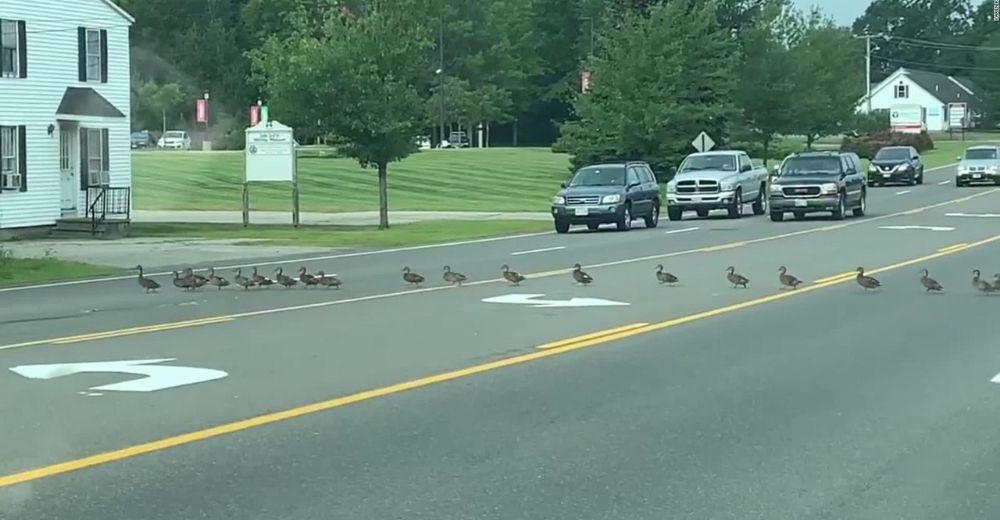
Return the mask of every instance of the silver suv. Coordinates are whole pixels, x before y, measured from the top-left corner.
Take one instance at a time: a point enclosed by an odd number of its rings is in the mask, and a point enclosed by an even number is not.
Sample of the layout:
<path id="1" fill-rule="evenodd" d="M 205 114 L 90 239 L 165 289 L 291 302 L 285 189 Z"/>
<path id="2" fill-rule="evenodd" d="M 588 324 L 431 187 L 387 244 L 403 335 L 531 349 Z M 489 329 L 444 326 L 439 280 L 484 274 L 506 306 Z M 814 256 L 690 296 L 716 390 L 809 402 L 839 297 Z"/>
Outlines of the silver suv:
<path id="1" fill-rule="evenodd" d="M 957 187 L 980 183 L 994 183 L 1000 186 L 1000 146 L 994 145 L 982 145 L 968 148 L 963 155 L 958 157 L 959 162 L 955 182 Z"/>

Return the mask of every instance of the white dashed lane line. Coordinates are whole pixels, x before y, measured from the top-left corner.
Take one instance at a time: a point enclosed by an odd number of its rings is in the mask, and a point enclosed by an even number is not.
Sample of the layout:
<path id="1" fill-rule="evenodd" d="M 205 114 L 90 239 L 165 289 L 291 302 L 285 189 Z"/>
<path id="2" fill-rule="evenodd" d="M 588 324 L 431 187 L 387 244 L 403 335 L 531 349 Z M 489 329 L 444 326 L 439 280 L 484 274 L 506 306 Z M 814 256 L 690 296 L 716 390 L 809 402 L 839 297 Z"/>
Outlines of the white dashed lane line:
<path id="1" fill-rule="evenodd" d="M 912 190 L 903 190 L 898 192 L 895 193 L 896 196 L 903 195 L 910 193 L 911 193 Z"/>
<path id="2" fill-rule="evenodd" d="M 942 181 L 936 184 L 940 185 L 946 185 L 952 182 L 950 181 L 952 180 L 944 180 L 946 181 Z"/>
<path id="3" fill-rule="evenodd" d="M 688 227 L 690 228 L 685 228 L 668 231 L 664 233 L 668 235 L 672 234 L 675 234 L 694 231 L 700 229 L 699 227 Z"/>
<path id="4" fill-rule="evenodd" d="M 565 246 L 556 246 L 558 247 L 553 247 L 538 249 L 524 251 L 512 252 L 511 256 L 517 256 L 538 253 L 555 251 L 562 250 L 566 248 Z"/>

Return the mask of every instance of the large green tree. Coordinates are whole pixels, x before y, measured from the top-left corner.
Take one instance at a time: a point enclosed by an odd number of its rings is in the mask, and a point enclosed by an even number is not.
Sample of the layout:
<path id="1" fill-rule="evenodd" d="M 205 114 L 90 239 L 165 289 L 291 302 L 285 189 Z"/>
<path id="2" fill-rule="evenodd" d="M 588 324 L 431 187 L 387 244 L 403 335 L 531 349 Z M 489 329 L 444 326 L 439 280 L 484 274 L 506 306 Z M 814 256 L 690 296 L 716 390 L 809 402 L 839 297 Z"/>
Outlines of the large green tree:
<path id="1" fill-rule="evenodd" d="M 592 91 L 578 95 L 574 106 L 576 119 L 564 125 L 558 147 L 572 153 L 574 165 L 608 159 L 639 159 L 647 161 L 660 173 L 678 162 L 690 149 L 690 142 L 701 130 L 706 130 L 718 141 L 723 141 L 729 124 L 737 113 L 732 100 L 735 85 L 736 45 L 717 24 L 717 2 L 696 0 L 673 0 L 666 5 L 655 5 L 649 8 L 648 17 L 638 13 L 626 13 L 618 26 L 602 32 L 596 56 L 587 64 L 592 71 Z"/>
<path id="2" fill-rule="evenodd" d="M 371 0 L 362 12 L 327 12 L 322 24 L 300 18 L 294 21 L 297 29 L 286 37 L 270 38 L 253 57 L 254 68 L 266 91 L 274 116 L 293 125 L 318 123 L 340 146 L 342 151 L 357 159 L 363 167 L 376 166 L 378 173 L 379 199 L 379 229 L 388 229 L 388 165 L 416 151 L 416 139 L 427 127 L 427 113 L 424 98 L 432 72 L 433 26 L 421 0 Z"/>

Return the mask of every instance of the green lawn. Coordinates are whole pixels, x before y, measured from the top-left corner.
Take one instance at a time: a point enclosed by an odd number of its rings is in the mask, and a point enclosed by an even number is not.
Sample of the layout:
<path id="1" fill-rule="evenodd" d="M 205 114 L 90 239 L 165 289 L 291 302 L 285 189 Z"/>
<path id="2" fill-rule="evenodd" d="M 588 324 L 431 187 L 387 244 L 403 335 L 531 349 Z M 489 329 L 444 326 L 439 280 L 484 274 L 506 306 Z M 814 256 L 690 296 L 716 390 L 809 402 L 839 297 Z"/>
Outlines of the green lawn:
<path id="1" fill-rule="evenodd" d="M 133 223 L 130 229 L 130 237 L 173 237 L 223 239 L 246 239 L 246 244 L 260 243 L 262 239 L 266 244 L 331 247 L 353 247 L 370 248 L 393 247 L 446 242 L 506 235 L 547 231 L 552 230 L 552 223 L 547 221 L 505 220 L 477 221 L 441 221 L 394 225 L 384 232 L 368 226 L 304 226 L 296 229 L 291 226 L 254 225 L 248 228 L 235 224 L 173 224 Z"/>
<path id="2" fill-rule="evenodd" d="M 422 152 L 389 166 L 389 205 L 391 210 L 415 210 L 546 211 L 552 196 L 568 176 L 569 161 L 567 155 L 540 148 L 493 148 L 489 149 L 439 150 Z M 133 153 L 134 202 L 136 209 L 240 210 L 243 152 L 172 152 L 154 151 Z M 330 212 L 377 210 L 377 177 L 375 171 L 362 169 L 353 159 L 321 158 L 310 152 L 310 157 L 299 157 L 301 207 L 303 211 Z M 251 188 L 251 208 L 257 210 L 288 210 L 291 206 L 290 185 L 256 184 Z"/>
<path id="3" fill-rule="evenodd" d="M 8 286 L 69 279 L 82 278 L 120 273 L 122 271 L 113 267 L 100 266 L 77 262 L 60 260 L 53 258 L 23 259 L 4 256 L 0 258 L 0 286 Z"/>

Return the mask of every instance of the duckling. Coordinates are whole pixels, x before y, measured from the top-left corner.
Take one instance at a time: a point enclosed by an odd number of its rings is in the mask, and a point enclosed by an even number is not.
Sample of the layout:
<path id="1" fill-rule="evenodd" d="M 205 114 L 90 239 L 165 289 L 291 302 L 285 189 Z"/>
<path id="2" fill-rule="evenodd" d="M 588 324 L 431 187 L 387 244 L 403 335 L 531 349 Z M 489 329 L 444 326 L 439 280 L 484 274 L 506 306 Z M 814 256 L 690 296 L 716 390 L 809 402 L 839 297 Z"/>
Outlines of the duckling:
<path id="1" fill-rule="evenodd" d="M 461 286 L 462 282 L 466 280 L 466 276 L 460 273 L 451 271 L 451 267 L 446 265 L 443 269 L 444 270 L 443 279 L 451 285 L 457 285 Z"/>
<path id="2" fill-rule="evenodd" d="M 944 290 L 943 286 L 935 280 L 929 277 L 929 273 L 927 269 L 923 269 L 921 272 L 921 276 L 920 280 L 921 284 L 925 287 L 925 292 L 940 292 Z"/>
<path id="3" fill-rule="evenodd" d="M 679 280 L 676 276 L 668 272 L 664 272 L 664 267 L 661 265 L 657 265 L 655 275 L 660 284 L 676 284 Z"/>
<path id="4" fill-rule="evenodd" d="M 747 288 L 749 281 L 749 279 L 735 272 L 735 268 L 733 266 L 729 266 L 726 270 L 727 276 L 728 281 L 733 284 L 733 288 L 740 286 Z"/>
<path id="5" fill-rule="evenodd" d="M 524 281 L 525 277 L 515 271 L 510 270 L 508 265 L 504 264 L 501 268 L 504 279 L 510 282 L 515 286 L 519 286 L 520 282 Z"/>
<path id="6" fill-rule="evenodd" d="M 859 266 L 856 270 L 857 273 L 856 278 L 857 283 L 861 286 L 867 291 L 870 289 L 875 289 L 881 287 L 880 281 L 870 276 L 866 276 L 864 273 L 864 268 Z"/>
<path id="7" fill-rule="evenodd" d="M 181 277 L 179 271 L 173 271 L 174 278 L 172 282 L 175 287 L 180 288 L 186 290 L 194 290 L 194 283 L 193 279 L 185 277 Z"/>
<path id="8" fill-rule="evenodd" d="M 315 278 L 319 284 L 329 288 L 332 287 L 338 289 L 342 285 L 342 281 L 335 275 L 327 275 L 321 270 L 316 273 Z"/>
<path id="9" fill-rule="evenodd" d="M 778 271 L 779 273 L 779 280 L 782 285 L 782 290 L 786 287 L 795 289 L 803 282 L 794 276 L 786 274 L 788 269 L 784 266 L 780 266 Z"/>
<path id="10" fill-rule="evenodd" d="M 251 279 L 254 283 L 254 285 L 265 287 L 269 287 L 269 286 L 274 284 L 274 280 L 268 278 L 259 274 L 257 267 L 254 267 L 252 272 Z"/>
<path id="11" fill-rule="evenodd" d="M 242 275 L 242 270 L 238 268 L 235 271 L 235 275 L 234 279 L 237 285 L 242 286 L 246 290 L 256 285 L 253 280 Z"/>
<path id="12" fill-rule="evenodd" d="M 276 279 L 278 283 L 286 288 L 290 288 L 294 286 L 298 283 L 298 280 L 288 276 L 283 273 L 283 268 L 279 267 L 275 270 L 276 274 Z"/>
<path id="13" fill-rule="evenodd" d="M 574 269 L 572 273 L 573 278 L 575 282 L 581 285 L 586 286 L 593 282 L 593 278 L 587 273 L 582 270 L 582 265 L 578 263 L 574 265 Z"/>
<path id="14" fill-rule="evenodd" d="M 305 287 L 315 286 L 319 284 L 319 279 L 315 275 L 308 273 L 306 266 L 301 266 L 298 272 L 299 274 L 299 280 L 303 283 Z"/>
<path id="15" fill-rule="evenodd" d="M 138 271 L 138 283 L 141 288 L 145 289 L 146 293 L 153 292 L 160 288 L 159 283 L 154 280 L 144 277 L 143 271 L 143 267 L 139 264 L 136 268 Z"/>
<path id="16" fill-rule="evenodd" d="M 403 275 L 402 276 L 406 283 L 411 284 L 418 286 L 426 279 L 423 276 L 412 272 L 408 266 L 404 266 L 402 271 Z"/>
<path id="17" fill-rule="evenodd" d="M 986 281 L 980 280 L 980 271 L 977 269 L 973 271 L 972 286 L 981 294 L 990 294 L 998 289 Z"/>
<path id="18" fill-rule="evenodd" d="M 216 275 L 214 267 L 211 267 L 209 273 L 208 279 L 210 284 L 217 286 L 218 290 L 221 291 L 223 287 L 230 285 L 230 282 L 224 278 Z"/>

